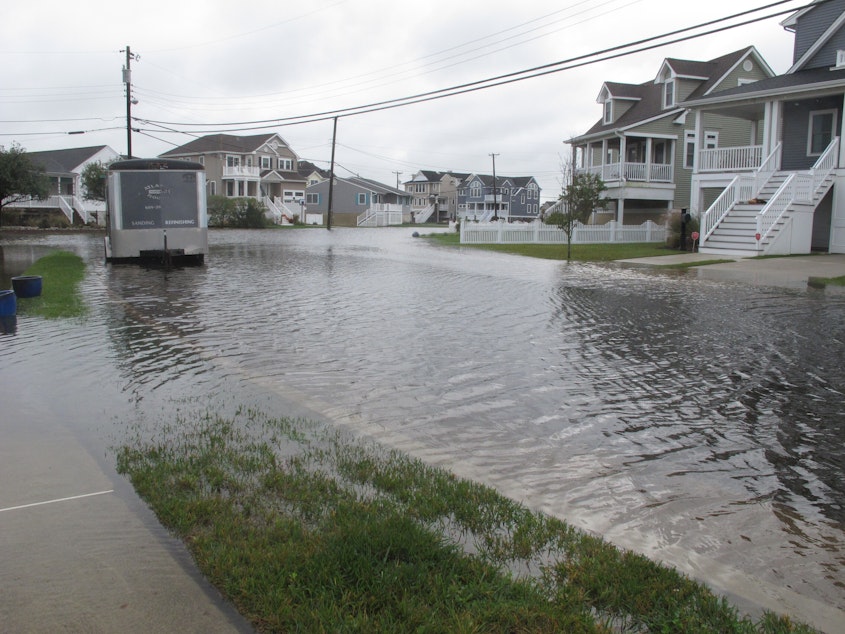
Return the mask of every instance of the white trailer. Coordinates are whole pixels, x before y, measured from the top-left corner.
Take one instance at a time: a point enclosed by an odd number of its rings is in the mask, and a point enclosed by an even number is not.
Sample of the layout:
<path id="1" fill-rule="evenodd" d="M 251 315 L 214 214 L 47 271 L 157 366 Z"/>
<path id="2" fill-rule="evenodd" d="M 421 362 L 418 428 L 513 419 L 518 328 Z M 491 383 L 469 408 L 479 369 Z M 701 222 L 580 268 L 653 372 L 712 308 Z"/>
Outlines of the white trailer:
<path id="1" fill-rule="evenodd" d="M 105 240 L 105 257 L 108 262 L 135 261 L 166 264 L 202 264 L 208 247 L 205 173 L 203 164 L 188 161 L 169 159 L 131 159 L 111 164 L 108 169 L 107 196 L 108 230 Z"/>

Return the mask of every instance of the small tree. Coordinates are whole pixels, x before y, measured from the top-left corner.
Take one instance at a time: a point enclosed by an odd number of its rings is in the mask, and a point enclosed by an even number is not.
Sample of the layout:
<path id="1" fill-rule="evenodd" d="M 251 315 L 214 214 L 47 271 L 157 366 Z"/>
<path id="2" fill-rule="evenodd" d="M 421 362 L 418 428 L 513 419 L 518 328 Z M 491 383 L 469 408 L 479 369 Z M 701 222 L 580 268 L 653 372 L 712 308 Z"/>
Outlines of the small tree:
<path id="1" fill-rule="evenodd" d="M 81 180 L 84 192 L 83 196 L 85 200 L 98 201 L 106 201 L 106 193 L 107 166 L 100 162 L 94 162 L 86 165 L 81 174 Z"/>
<path id="2" fill-rule="evenodd" d="M 591 173 L 573 174 L 572 179 L 561 196 L 556 210 L 547 217 L 546 222 L 557 226 L 567 235 L 567 260 L 571 260 L 571 247 L 572 235 L 578 222 L 585 222 L 591 213 L 597 209 L 604 209 L 606 202 L 600 195 L 606 190 L 606 186 L 599 176 Z"/>
<path id="3" fill-rule="evenodd" d="M 50 184 L 43 167 L 35 165 L 23 149 L 18 144 L 13 144 L 9 150 L 0 147 L 0 226 L 2 226 L 2 212 L 4 207 L 10 204 L 29 200 L 33 198 L 41 200 L 48 196 Z"/>

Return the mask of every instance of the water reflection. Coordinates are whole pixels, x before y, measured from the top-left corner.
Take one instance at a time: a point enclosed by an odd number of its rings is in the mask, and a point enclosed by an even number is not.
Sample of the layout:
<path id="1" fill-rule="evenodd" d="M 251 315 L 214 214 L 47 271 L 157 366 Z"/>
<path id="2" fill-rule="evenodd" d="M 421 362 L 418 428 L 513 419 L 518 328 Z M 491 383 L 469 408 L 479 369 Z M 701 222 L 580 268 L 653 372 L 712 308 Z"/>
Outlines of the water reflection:
<path id="1" fill-rule="evenodd" d="M 85 337 L 81 359 L 107 359 L 119 386 L 140 418 L 188 401 L 222 409 L 238 402 L 279 403 L 264 397 L 278 394 L 341 424 L 501 489 L 512 497 L 679 566 L 751 601 L 765 600 L 810 618 L 820 605 L 845 609 L 843 537 L 845 370 L 841 363 L 845 347 L 844 298 L 817 293 L 759 288 L 634 270 L 530 260 L 464 249 L 442 249 L 412 237 L 407 229 L 211 233 L 206 267 L 166 271 L 102 265 L 98 241 L 71 243 L 89 259 L 86 295 L 97 310 L 91 318 L 106 335 Z"/>

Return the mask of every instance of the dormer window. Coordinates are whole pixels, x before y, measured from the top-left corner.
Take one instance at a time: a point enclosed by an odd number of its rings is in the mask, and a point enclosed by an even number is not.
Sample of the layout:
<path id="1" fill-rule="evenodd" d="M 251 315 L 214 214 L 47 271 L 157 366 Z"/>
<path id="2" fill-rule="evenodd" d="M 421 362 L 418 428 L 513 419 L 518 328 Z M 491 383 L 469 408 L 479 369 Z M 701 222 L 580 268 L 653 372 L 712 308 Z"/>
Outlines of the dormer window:
<path id="1" fill-rule="evenodd" d="M 604 102 L 604 115 L 603 120 L 604 124 L 610 124 L 612 121 L 612 100 L 609 99 Z"/>
<path id="2" fill-rule="evenodd" d="M 675 106 L 675 84 L 674 80 L 667 80 L 664 85 L 664 108 L 669 108 Z"/>

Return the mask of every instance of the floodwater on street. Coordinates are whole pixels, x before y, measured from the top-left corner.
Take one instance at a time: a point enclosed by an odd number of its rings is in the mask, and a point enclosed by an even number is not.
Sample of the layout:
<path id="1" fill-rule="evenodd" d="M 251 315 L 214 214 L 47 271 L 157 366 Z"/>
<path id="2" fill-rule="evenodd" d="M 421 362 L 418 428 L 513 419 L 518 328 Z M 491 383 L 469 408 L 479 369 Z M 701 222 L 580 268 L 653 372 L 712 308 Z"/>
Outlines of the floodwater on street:
<path id="1" fill-rule="evenodd" d="M 82 290 L 91 312 L 84 319 L 49 321 L 19 313 L 14 331 L 0 336 L 0 398 L 6 415 L 14 415 L 17 400 L 40 398 L 96 450 L 115 444 L 126 427 L 179 412 L 229 411 L 244 403 L 279 416 L 306 412 L 494 487 L 518 501 L 672 565 L 706 582 L 749 610 L 761 605 L 828 628 L 845 616 L 845 296 L 812 289 L 771 288 L 699 279 L 693 274 L 539 260 L 463 248 L 445 248 L 411 236 L 411 228 L 266 231 L 210 231 L 210 251 L 204 266 L 169 270 L 103 264 L 101 235 L 22 234 L 3 237 L 2 285 L 52 248 L 79 252 L 89 266 Z"/>

